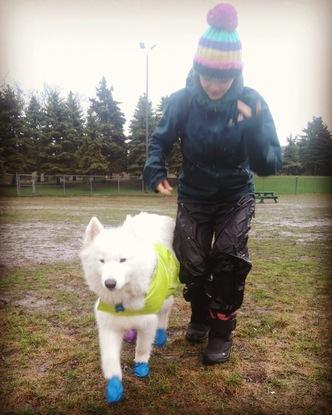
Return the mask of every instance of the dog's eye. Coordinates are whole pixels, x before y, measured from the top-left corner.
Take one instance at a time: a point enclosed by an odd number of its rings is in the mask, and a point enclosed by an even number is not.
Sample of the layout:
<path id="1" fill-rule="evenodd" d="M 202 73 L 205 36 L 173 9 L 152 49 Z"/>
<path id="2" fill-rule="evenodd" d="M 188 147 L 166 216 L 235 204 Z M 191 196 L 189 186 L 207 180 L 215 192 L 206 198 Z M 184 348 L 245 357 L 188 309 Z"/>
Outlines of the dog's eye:
<path id="1" fill-rule="evenodd" d="M 120 263 L 122 263 L 126 261 L 128 259 L 124 258 L 120 258 Z"/>
<path id="2" fill-rule="evenodd" d="M 106 261 L 103 259 L 99 259 L 100 262 L 103 263 Z"/>

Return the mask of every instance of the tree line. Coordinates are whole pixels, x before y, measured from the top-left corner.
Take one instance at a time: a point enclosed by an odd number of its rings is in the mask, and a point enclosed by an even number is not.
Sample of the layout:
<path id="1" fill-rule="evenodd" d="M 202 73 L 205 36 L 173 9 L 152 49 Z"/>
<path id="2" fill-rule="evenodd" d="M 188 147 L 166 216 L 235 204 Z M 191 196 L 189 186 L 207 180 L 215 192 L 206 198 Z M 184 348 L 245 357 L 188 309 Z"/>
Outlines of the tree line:
<path id="1" fill-rule="evenodd" d="M 287 144 L 283 150 L 283 174 L 294 175 L 332 176 L 332 133 L 324 123 L 321 117 L 313 117 L 312 121 L 308 122 L 307 127 L 303 129 L 302 133 L 294 137 L 291 134 L 287 139 Z"/>
<path id="2" fill-rule="evenodd" d="M 157 107 L 153 108 L 151 103 L 144 94 L 139 98 L 134 114 L 129 124 L 128 135 L 124 131 L 125 117 L 113 95 L 113 88 L 108 86 L 104 76 L 96 88 L 96 96 L 89 99 L 89 105 L 86 114 L 83 110 L 77 95 L 70 91 L 65 100 L 57 89 L 45 87 L 43 93 L 33 94 L 28 100 L 19 89 L 6 84 L 0 86 L 0 173 L 30 173 L 35 171 L 39 173 L 54 174 L 110 175 L 126 172 L 135 176 L 141 175 L 146 157 L 146 117 L 148 117 L 149 131 L 152 132 L 161 117 L 166 106 L 168 97 L 163 97 Z M 300 135 L 287 137 L 287 145 L 283 148 L 284 164 L 282 174 L 332 175 L 332 136 L 321 117 L 314 117 Z M 178 174 L 181 163 L 180 145 L 177 144 L 167 162 L 170 173 Z"/>
<path id="3" fill-rule="evenodd" d="M 133 175 L 140 175 L 143 169 L 146 153 L 146 114 L 148 114 L 150 132 L 152 131 L 161 117 L 167 102 L 167 97 L 163 97 L 157 108 L 153 109 L 152 104 L 144 95 L 139 98 L 134 114 L 129 126 L 129 133 L 126 137 L 124 130 L 125 118 L 117 101 L 113 97 L 113 88 L 108 86 L 104 76 L 96 89 L 96 96 L 89 99 L 89 106 L 85 115 L 77 95 L 70 91 L 65 100 L 57 89 L 45 87 L 41 94 L 35 92 L 28 100 L 19 89 L 6 84 L 0 88 L 0 173 L 28 173 L 35 172 L 49 174 L 111 175 L 127 172 Z M 177 171 L 171 157 L 169 161 L 171 170 Z"/>

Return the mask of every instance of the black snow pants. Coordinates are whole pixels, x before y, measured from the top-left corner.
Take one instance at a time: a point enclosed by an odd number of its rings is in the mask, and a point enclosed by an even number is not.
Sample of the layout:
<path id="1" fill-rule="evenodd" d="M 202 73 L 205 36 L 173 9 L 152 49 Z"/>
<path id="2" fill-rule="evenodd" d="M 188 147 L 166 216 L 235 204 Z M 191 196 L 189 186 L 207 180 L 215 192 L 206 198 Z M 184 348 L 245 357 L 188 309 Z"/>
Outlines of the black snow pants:
<path id="1" fill-rule="evenodd" d="M 173 247 L 180 263 L 180 280 L 184 285 L 184 298 L 191 303 L 192 313 L 191 322 L 211 324 L 211 318 L 224 321 L 235 318 L 235 313 L 242 305 L 244 293 L 245 279 L 251 268 L 247 244 L 250 225 L 255 209 L 255 200 L 253 196 L 247 195 L 234 202 L 227 202 L 212 204 L 202 204 L 179 202 L 178 207 Z M 231 328 L 235 328 L 235 322 Z"/>

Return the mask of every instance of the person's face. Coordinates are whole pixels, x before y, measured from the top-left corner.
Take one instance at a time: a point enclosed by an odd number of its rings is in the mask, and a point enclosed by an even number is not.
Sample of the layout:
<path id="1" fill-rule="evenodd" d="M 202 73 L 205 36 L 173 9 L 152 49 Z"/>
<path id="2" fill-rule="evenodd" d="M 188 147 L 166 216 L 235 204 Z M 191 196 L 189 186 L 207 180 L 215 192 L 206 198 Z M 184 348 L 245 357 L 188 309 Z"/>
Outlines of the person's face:
<path id="1" fill-rule="evenodd" d="M 215 101 L 220 99 L 224 96 L 231 86 L 233 82 L 234 78 L 226 79 L 221 79 L 203 76 L 201 74 L 199 77 L 201 86 L 206 93 L 210 99 Z"/>

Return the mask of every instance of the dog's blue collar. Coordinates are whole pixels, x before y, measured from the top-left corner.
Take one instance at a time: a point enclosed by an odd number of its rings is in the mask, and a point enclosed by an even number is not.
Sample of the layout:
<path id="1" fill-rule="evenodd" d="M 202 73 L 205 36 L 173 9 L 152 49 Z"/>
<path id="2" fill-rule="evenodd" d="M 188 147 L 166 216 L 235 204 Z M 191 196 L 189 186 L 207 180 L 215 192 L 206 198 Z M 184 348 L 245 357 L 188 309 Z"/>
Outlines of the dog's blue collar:
<path id="1" fill-rule="evenodd" d="M 115 310 L 117 313 L 122 312 L 126 311 L 125 310 L 125 309 L 122 303 L 119 303 L 115 305 Z"/>

